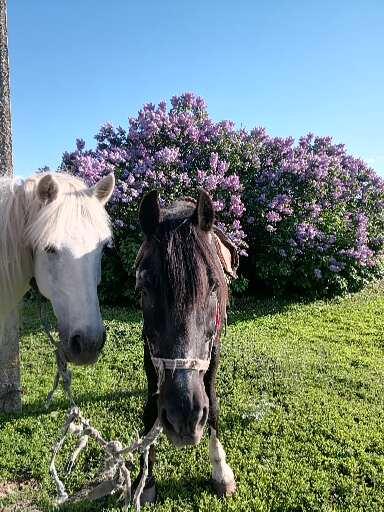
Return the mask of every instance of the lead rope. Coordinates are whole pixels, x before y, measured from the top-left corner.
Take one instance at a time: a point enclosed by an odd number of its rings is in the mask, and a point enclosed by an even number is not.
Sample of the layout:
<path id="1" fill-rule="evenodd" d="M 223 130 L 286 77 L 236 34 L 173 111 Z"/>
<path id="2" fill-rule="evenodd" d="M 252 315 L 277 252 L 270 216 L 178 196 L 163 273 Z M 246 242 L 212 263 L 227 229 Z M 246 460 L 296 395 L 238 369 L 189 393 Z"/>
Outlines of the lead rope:
<path id="1" fill-rule="evenodd" d="M 75 503 L 86 499 L 92 501 L 108 495 L 120 493 L 120 499 L 124 499 L 124 510 L 128 510 L 131 503 L 137 512 L 141 510 L 141 497 L 144 490 L 148 474 L 149 447 L 157 441 L 163 430 L 160 419 L 157 418 L 152 428 L 143 438 L 138 438 L 129 447 L 124 448 L 119 441 L 113 441 L 107 442 L 95 428 L 91 426 L 89 421 L 83 417 L 78 407 L 72 406 L 70 410 L 59 441 L 54 445 L 50 466 L 50 472 L 57 488 L 57 504 L 70 503 Z M 69 434 L 77 435 L 79 440 L 72 454 L 67 467 L 67 476 L 71 472 L 79 455 L 87 446 L 89 438 L 93 438 L 105 452 L 104 468 L 95 482 L 83 488 L 73 496 L 69 496 L 63 482 L 59 477 L 56 467 L 56 458 L 63 446 L 66 439 Z M 215 323 L 215 331 L 210 341 L 209 354 L 208 359 L 170 359 L 153 357 L 148 339 L 145 337 L 158 378 L 157 389 L 158 394 L 165 377 L 165 370 L 183 369 L 197 371 L 206 371 L 209 367 L 214 343 L 220 333 L 221 321 L 219 303 L 217 305 Z M 131 495 L 131 471 L 133 467 L 134 455 L 137 451 L 143 455 L 143 463 L 141 477 L 133 497 Z"/>
<path id="2" fill-rule="evenodd" d="M 48 394 L 45 406 L 48 410 L 61 379 L 70 403 L 70 408 L 59 441 L 54 445 L 49 466 L 50 473 L 57 490 L 56 504 L 73 503 L 87 499 L 93 501 L 108 495 L 120 493 L 119 499 L 124 499 L 124 510 L 128 510 L 132 503 L 137 511 L 141 510 L 140 502 L 148 474 L 148 462 L 150 446 L 156 442 L 163 430 L 159 420 L 155 422 L 151 430 L 142 438 L 138 436 L 129 447 L 125 447 L 118 441 L 106 441 L 97 429 L 91 426 L 90 422 L 84 417 L 74 401 L 71 390 L 72 376 L 64 353 L 53 336 L 48 321 L 43 299 L 34 280 L 30 283 L 37 296 L 40 320 L 48 339 L 55 349 L 57 369 L 52 390 Z M 81 452 L 87 447 L 90 437 L 104 450 L 104 467 L 96 481 L 84 487 L 71 497 L 67 492 L 64 483 L 60 478 L 56 466 L 56 459 L 69 435 L 76 435 L 79 439 L 67 465 L 66 477 L 71 473 Z M 137 452 L 143 456 L 143 466 L 140 480 L 132 498 L 132 489 L 131 472 L 134 468 L 134 457 Z"/>
<path id="3" fill-rule="evenodd" d="M 36 296 L 39 308 L 39 314 L 40 322 L 46 334 L 48 339 L 55 350 L 55 356 L 57 369 L 52 388 L 50 392 L 48 393 L 45 405 L 46 411 L 50 407 L 53 397 L 59 385 L 61 379 L 64 390 L 69 400 L 71 407 L 75 407 L 75 403 L 73 397 L 71 389 L 72 379 L 72 373 L 68 365 L 65 355 L 56 339 L 53 337 L 47 316 L 47 312 L 45 308 L 46 301 L 41 294 L 34 278 L 31 278 L 30 285 Z"/>
<path id="4" fill-rule="evenodd" d="M 125 447 L 118 441 L 106 441 L 97 429 L 91 426 L 89 421 L 83 417 L 78 407 L 72 407 L 63 428 L 61 437 L 54 447 L 50 465 L 50 472 L 57 489 L 57 497 L 56 504 L 60 505 L 64 503 L 74 503 L 85 500 L 94 501 L 108 495 L 120 493 L 119 499 L 124 499 L 124 510 L 128 510 L 131 504 L 135 507 L 136 511 L 141 511 L 141 498 L 148 475 L 148 460 L 150 446 L 154 444 L 162 432 L 162 427 L 158 418 L 152 428 L 143 438 L 138 437 L 129 447 Z M 104 452 L 104 467 L 96 481 L 84 487 L 74 495 L 69 496 L 62 481 L 58 475 L 55 462 L 57 456 L 61 450 L 68 435 L 71 434 L 78 436 L 79 440 L 67 466 L 67 476 L 71 473 L 79 455 L 86 447 L 90 438 L 94 439 Z M 132 485 L 131 474 L 135 452 L 143 455 L 143 468 L 139 483 L 132 498 Z"/>

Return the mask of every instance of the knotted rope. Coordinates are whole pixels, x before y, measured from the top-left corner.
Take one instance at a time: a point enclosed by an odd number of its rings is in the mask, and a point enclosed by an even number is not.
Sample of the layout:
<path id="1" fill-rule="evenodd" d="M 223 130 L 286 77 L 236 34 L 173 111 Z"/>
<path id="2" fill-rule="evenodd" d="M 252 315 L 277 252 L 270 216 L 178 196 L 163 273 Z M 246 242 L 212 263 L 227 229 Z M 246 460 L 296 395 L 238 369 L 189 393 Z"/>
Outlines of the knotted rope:
<path id="1" fill-rule="evenodd" d="M 55 349 L 57 369 L 52 390 L 48 394 L 45 407 L 48 408 L 61 380 L 71 406 L 65 422 L 60 440 L 53 446 L 49 469 L 57 490 L 57 505 L 81 501 L 86 499 L 92 501 L 106 496 L 120 493 L 120 499 L 124 499 L 124 509 L 128 510 L 131 503 L 138 512 L 141 508 L 140 501 L 145 485 L 148 474 L 149 447 L 156 442 L 162 431 L 161 423 L 157 419 L 152 428 L 143 438 L 138 437 L 129 447 L 125 447 L 118 441 L 106 441 L 98 430 L 91 426 L 89 420 L 85 419 L 80 410 L 75 404 L 71 390 L 72 374 L 64 353 L 51 333 L 51 328 L 48 322 L 43 300 L 35 284 L 31 283 L 32 288 L 37 292 L 39 307 L 40 321 L 48 338 Z M 66 439 L 71 434 L 79 437 L 79 441 L 70 458 L 67 468 L 67 476 L 71 473 L 80 454 L 87 447 L 90 437 L 104 450 L 104 467 L 96 481 L 84 487 L 74 495 L 69 496 L 63 483 L 58 474 L 56 466 L 56 458 L 62 449 Z M 132 491 L 131 472 L 134 467 L 134 457 L 137 452 L 143 456 L 142 475 L 132 498 Z"/>
<path id="2" fill-rule="evenodd" d="M 68 384 L 67 392 L 72 404 L 63 429 L 61 438 L 54 447 L 50 464 L 50 472 L 57 488 L 57 504 L 72 503 L 86 499 L 92 501 L 108 495 L 120 493 L 120 498 L 124 500 L 124 507 L 127 511 L 131 502 L 138 512 L 141 508 L 140 500 L 144 490 L 148 472 L 149 447 L 155 443 L 163 431 L 159 417 L 152 428 L 143 438 L 139 438 L 125 449 L 119 441 L 106 441 L 97 429 L 91 426 L 89 421 L 83 417 L 78 407 L 74 406 L 70 391 L 70 381 L 65 380 L 66 375 L 60 367 L 61 361 L 57 356 L 58 371 L 56 375 L 54 387 L 49 396 L 51 400 L 54 391 L 57 387 L 60 376 L 63 378 L 63 382 Z M 67 475 L 71 472 L 79 455 L 86 447 L 90 438 L 94 439 L 105 452 L 104 468 L 95 482 L 83 488 L 74 495 L 69 496 L 62 481 L 59 476 L 56 467 L 56 458 L 63 446 L 66 439 L 69 434 L 77 435 L 79 439 L 78 443 L 70 458 L 67 469 Z M 208 359 L 171 359 L 151 357 L 158 376 L 157 393 L 164 380 L 166 368 L 171 370 L 182 369 L 196 371 L 207 371 L 210 364 L 213 344 L 220 332 L 221 322 L 219 308 L 217 306 L 215 332 L 210 341 L 209 354 Z M 131 492 L 131 471 L 133 467 L 134 454 L 137 452 L 143 455 L 143 461 L 141 477 L 132 499 Z"/>
<path id="3" fill-rule="evenodd" d="M 86 499 L 93 501 L 108 495 L 120 494 L 119 499 L 124 499 L 124 510 L 128 510 L 131 503 L 138 512 L 141 508 L 140 499 L 143 492 L 148 474 L 148 459 L 150 446 L 155 443 L 162 431 L 161 423 L 157 419 L 151 430 L 142 438 L 138 438 L 128 447 L 123 447 L 119 441 L 106 441 L 97 429 L 91 426 L 89 421 L 83 417 L 77 406 L 71 408 L 62 432 L 62 436 L 54 447 L 50 465 L 50 472 L 57 488 L 57 504 L 78 502 Z M 74 495 L 69 496 L 62 481 L 58 475 L 55 462 L 57 456 L 61 450 L 68 435 L 72 434 L 78 436 L 79 440 L 75 449 L 72 454 L 67 467 L 67 476 L 71 472 L 81 451 L 86 448 L 90 438 L 94 439 L 103 450 L 105 454 L 104 468 L 95 482 L 83 488 Z M 131 473 L 135 453 L 143 454 L 143 465 L 140 480 L 132 498 L 132 488 Z"/>

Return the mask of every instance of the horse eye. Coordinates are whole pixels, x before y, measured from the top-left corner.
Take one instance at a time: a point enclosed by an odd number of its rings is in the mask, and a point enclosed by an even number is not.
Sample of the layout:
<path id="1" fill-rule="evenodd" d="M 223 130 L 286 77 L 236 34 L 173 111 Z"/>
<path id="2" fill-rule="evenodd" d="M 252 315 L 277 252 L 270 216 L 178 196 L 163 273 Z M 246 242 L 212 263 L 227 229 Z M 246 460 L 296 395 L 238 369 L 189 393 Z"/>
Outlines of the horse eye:
<path id="1" fill-rule="evenodd" d="M 45 252 L 49 254 L 57 254 L 57 249 L 53 246 L 48 246 L 45 248 Z"/>

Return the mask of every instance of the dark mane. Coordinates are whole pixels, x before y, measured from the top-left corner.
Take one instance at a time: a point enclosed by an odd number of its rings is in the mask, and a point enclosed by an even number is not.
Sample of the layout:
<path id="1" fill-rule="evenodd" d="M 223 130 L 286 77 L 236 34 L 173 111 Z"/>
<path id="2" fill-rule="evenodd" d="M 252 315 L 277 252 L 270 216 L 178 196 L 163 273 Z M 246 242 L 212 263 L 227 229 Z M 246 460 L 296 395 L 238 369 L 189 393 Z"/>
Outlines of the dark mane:
<path id="1" fill-rule="evenodd" d="M 203 232 L 195 225 L 193 215 L 196 206 L 188 201 L 178 201 L 170 208 L 163 211 L 163 216 L 158 232 L 158 240 L 164 264 L 164 273 L 168 291 L 176 306 L 176 311 L 181 312 L 197 303 L 201 304 L 211 289 L 212 285 L 216 285 L 221 312 L 221 317 L 224 318 L 228 299 L 228 291 L 226 279 L 219 259 L 217 255 L 215 246 L 209 234 Z"/>

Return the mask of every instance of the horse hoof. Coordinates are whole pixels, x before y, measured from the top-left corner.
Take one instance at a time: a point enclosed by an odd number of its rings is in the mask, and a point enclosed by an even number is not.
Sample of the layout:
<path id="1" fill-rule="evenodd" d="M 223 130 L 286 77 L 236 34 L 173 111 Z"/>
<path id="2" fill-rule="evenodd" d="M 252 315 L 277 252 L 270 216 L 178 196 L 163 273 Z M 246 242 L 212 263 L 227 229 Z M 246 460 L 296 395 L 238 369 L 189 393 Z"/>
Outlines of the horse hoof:
<path id="1" fill-rule="evenodd" d="M 157 494 L 155 485 L 150 486 L 152 487 L 145 487 L 142 494 L 140 498 L 140 505 L 143 506 L 151 504 L 153 504 L 156 502 Z"/>
<path id="2" fill-rule="evenodd" d="M 236 484 L 235 480 L 233 480 L 229 482 L 217 481 L 213 481 L 213 484 L 215 492 L 219 497 L 228 497 L 232 495 L 236 492 Z"/>

